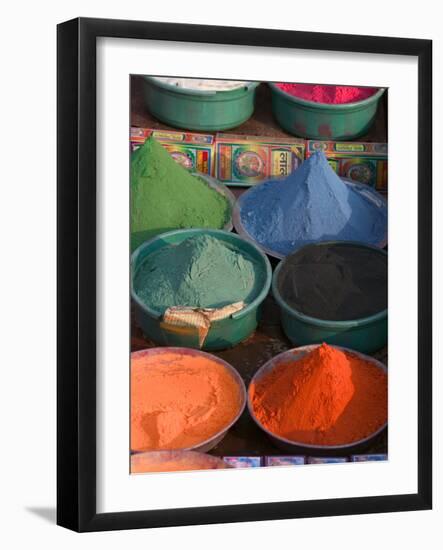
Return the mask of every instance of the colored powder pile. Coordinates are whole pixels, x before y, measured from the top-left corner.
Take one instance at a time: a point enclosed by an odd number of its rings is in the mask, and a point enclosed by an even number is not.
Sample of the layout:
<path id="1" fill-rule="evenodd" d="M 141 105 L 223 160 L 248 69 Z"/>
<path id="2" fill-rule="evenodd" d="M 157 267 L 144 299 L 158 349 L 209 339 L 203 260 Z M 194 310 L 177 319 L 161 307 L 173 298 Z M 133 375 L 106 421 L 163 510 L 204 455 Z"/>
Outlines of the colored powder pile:
<path id="1" fill-rule="evenodd" d="M 317 319 L 340 321 L 360 319 L 384 311 L 387 307 L 387 256 L 380 251 L 355 245 L 330 244 L 307 246 L 292 255 L 287 256 L 279 274 L 277 284 L 280 294 L 285 302 L 299 312 Z"/>
<path id="2" fill-rule="evenodd" d="M 131 246 L 132 250 L 148 239 L 158 234 L 169 230 L 182 228 L 205 227 L 220 229 L 226 224 L 230 217 L 231 211 L 229 201 L 222 195 L 210 187 L 203 179 L 193 176 L 176 162 L 172 158 L 168 152 L 151 136 L 143 145 L 132 153 L 131 162 Z"/>
<path id="3" fill-rule="evenodd" d="M 322 344 L 300 359 L 279 364 L 275 369 L 250 386 L 249 391 L 254 413 L 262 425 L 274 434 L 295 442 L 316 445 L 342 445 L 358 441 L 371 435 L 385 424 L 387 417 L 387 375 L 380 368 L 356 355 Z"/>
<path id="4" fill-rule="evenodd" d="M 228 91 L 241 88 L 247 85 L 249 82 L 242 81 L 238 81 L 210 79 L 179 78 L 170 77 L 155 77 L 156 80 L 160 82 L 181 88 L 193 90 L 214 91 Z"/>
<path id="5" fill-rule="evenodd" d="M 343 86 L 304 84 L 278 83 L 277 87 L 291 95 L 302 99 L 319 103 L 330 104 L 343 104 L 356 102 L 365 100 L 375 94 L 379 88 Z"/>
<path id="6" fill-rule="evenodd" d="M 238 383 L 224 365 L 207 356 L 186 354 L 175 351 L 166 351 L 155 355 L 134 355 L 131 360 L 131 451 L 190 448 L 206 441 L 229 425 L 240 411 L 242 397 Z"/>
<path id="7" fill-rule="evenodd" d="M 133 454 L 131 457 L 131 473 L 163 472 L 174 471 L 185 471 L 214 469 L 225 469 L 229 467 L 223 460 L 217 457 L 193 451 L 154 451 L 150 452 Z"/>
<path id="8" fill-rule="evenodd" d="M 235 302 L 249 302 L 253 300 L 264 285 L 263 274 L 254 260 L 231 245 L 219 239 L 204 234 L 188 238 L 177 245 L 168 245 L 147 256 L 135 274 L 133 285 L 134 291 L 142 302 L 149 307 L 162 313 L 169 307 L 178 306 L 210 308 L 219 308 Z"/>
<path id="9" fill-rule="evenodd" d="M 323 152 L 317 152 L 302 163 L 300 167 L 284 179 L 268 181 L 254 188 L 244 197 L 241 209 L 241 221 L 248 234 L 260 244 L 273 251 L 286 255 L 304 245 L 326 240 L 346 240 L 362 242 L 366 244 L 379 245 L 386 235 L 387 223 L 387 208 L 376 208 L 370 198 L 344 183 L 330 166 Z"/>

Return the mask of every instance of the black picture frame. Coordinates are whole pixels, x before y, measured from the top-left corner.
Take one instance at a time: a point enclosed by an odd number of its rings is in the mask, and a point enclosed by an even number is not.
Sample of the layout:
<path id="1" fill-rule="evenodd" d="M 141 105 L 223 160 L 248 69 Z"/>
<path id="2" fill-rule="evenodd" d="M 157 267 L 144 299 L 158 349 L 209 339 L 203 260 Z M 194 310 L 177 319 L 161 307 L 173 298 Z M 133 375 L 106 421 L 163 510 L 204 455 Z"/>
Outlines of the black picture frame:
<path id="1" fill-rule="evenodd" d="M 432 502 L 432 191 L 432 41 L 428 40 L 242 28 L 149 22 L 79 18 L 57 25 L 57 59 L 57 172 L 58 188 L 57 211 L 57 317 L 57 524 L 78 531 L 91 531 L 327 516 L 431 509 Z M 286 48 L 416 56 L 418 60 L 419 81 L 418 100 L 418 441 L 418 489 L 416 494 L 222 506 L 97 514 L 96 508 L 96 183 L 96 41 L 97 37 L 108 37 Z"/>

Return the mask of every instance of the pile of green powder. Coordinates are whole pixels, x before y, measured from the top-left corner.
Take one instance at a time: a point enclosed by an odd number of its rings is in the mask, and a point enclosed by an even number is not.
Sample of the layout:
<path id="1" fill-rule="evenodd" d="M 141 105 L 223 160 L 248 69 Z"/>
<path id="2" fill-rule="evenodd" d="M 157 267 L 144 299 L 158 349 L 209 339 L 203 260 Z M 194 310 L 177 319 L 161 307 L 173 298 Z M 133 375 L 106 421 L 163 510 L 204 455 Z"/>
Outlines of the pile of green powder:
<path id="1" fill-rule="evenodd" d="M 166 231 L 183 228 L 209 228 L 222 229 L 229 219 L 231 212 L 229 201 L 219 193 L 212 189 L 203 179 L 193 176 L 173 160 L 169 153 L 152 136 L 139 148 L 133 152 L 131 159 L 131 249 L 133 250 L 146 240 Z"/>
<path id="2" fill-rule="evenodd" d="M 256 262 L 233 246 L 209 235 L 200 235 L 186 239 L 177 245 L 169 245 L 149 255 L 136 271 L 133 283 L 134 291 L 143 303 L 162 314 L 169 306 L 207 307 L 218 308 L 238 301 L 251 302 L 260 291 L 264 283 L 264 276 Z"/>

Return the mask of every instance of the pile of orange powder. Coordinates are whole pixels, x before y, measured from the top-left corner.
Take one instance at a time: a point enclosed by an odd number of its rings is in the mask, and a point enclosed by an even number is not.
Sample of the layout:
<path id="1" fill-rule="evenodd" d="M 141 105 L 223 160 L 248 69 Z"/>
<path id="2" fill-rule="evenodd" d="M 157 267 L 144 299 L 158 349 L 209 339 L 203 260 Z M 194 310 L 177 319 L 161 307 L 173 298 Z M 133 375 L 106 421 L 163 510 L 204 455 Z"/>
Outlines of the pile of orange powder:
<path id="1" fill-rule="evenodd" d="M 152 354 L 135 353 L 131 359 L 131 451 L 174 449 L 187 449 L 204 442 L 229 425 L 237 415 L 241 407 L 242 393 L 234 377 L 224 365 L 202 354 L 184 353 L 177 351 L 162 350 Z"/>
<path id="2" fill-rule="evenodd" d="M 317 445 L 328 445 L 332 446 L 347 444 L 366 438 L 383 426 L 387 419 L 387 375 L 382 369 L 356 355 L 322 344 L 300 359 L 282 363 L 255 383 L 251 384 L 249 391 L 250 398 L 255 415 L 262 425 L 274 434 L 295 442 Z"/>
<path id="3" fill-rule="evenodd" d="M 131 473 L 145 473 L 179 471 L 185 471 L 215 469 L 226 469 L 230 467 L 221 459 L 217 457 L 198 452 L 190 451 L 150 451 L 131 455 Z"/>

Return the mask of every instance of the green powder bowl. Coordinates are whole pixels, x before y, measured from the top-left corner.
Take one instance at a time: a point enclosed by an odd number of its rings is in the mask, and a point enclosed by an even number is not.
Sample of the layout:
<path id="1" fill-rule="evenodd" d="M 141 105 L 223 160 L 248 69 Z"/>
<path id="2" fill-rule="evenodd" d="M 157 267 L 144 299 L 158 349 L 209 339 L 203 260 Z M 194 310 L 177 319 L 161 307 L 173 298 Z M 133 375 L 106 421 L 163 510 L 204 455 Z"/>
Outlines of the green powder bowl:
<path id="1" fill-rule="evenodd" d="M 136 321 L 146 337 L 158 345 L 186 347 L 207 350 L 219 350 L 232 347 L 249 337 L 255 330 L 259 321 L 261 305 L 269 292 L 272 279 L 272 270 L 268 258 L 252 243 L 235 234 L 220 230 L 206 229 L 183 229 L 164 233 L 144 243 L 135 250 L 131 257 L 131 294 Z M 236 250 L 255 262 L 257 270 L 260 274 L 260 284 L 255 294 L 242 309 L 221 320 L 213 321 L 202 347 L 199 346 L 199 336 L 197 330 L 193 328 L 187 328 L 181 331 L 163 321 L 163 313 L 148 306 L 139 297 L 135 291 L 134 284 L 138 270 L 149 255 L 171 245 L 177 245 L 189 238 L 201 235 L 207 235 L 225 242 Z"/>

